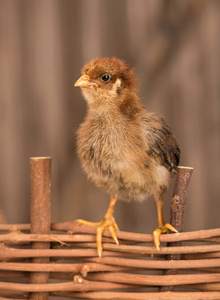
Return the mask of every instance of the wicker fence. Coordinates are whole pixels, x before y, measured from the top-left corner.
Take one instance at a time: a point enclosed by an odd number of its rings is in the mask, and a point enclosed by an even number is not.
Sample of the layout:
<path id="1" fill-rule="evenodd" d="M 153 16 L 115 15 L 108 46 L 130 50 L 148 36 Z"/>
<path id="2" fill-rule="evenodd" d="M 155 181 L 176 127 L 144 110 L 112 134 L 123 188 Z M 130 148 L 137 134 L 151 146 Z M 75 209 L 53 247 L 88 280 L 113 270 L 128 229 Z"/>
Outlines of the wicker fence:
<path id="1" fill-rule="evenodd" d="M 124 232 L 121 231 L 117 233 L 120 245 L 114 244 L 108 232 L 104 232 L 103 245 L 104 249 L 102 259 L 97 256 L 95 236 L 95 229 L 85 226 L 80 226 L 73 222 L 50 224 L 50 158 L 31 158 L 31 224 L 0 224 L 0 299 L 36 299 L 40 300 L 53 299 L 103 299 L 220 299 L 220 229 L 214 229 L 183 233 L 162 235 L 160 253 L 152 246 L 153 238 L 152 234 L 144 234 Z M 179 167 L 171 207 L 171 222 L 181 232 L 183 225 L 186 197 L 192 172 L 191 168 Z"/>

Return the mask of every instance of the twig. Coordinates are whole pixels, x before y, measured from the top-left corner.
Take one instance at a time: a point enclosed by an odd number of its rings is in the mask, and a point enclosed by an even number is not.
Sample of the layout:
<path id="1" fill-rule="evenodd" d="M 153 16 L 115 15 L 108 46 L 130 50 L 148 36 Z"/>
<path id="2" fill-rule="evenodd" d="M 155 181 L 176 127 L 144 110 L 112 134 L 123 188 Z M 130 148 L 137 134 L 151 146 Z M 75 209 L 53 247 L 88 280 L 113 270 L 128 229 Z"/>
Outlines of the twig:
<path id="1" fill-rule="evenodd" d="M 137 255 L 141 254 L 144 255 L 152 254 L 156 255 L 169 254 L 184 254 L 195 253 L 220 252 L 220 245 L 214 245 L 192 246 L 170 247 L 161 247 L 160 252 L 152 247 L 138 246 L 117 245 L 109 244 L 103 244 L 103 248 L 108 251 L 103 252 L 103 256 L 111 256 L 115 254 L 110 251 L 114 251 L 116 253 L 133 253 Z M 97 257 L 97 253 L 96 249 L 19 249 L 4 247 L 0 246 L 0 256 L 2 260 L 6 260 L 12 258 L 45 257 Z"/>
<path id="2" fill-rule="evenodd" d="M 25 292 L 35 292 L 70 291 L 79 291 L 83 292 L 91 290 L 97 290 L 102 285 L 102 281 L 105 282 L 105 281 L 115 283 L 129 284 L 146 286 L 147 285 L 151 286 L 168 285 L 182 285 L 187 284 L 210 283 L 220 282 L 220 274 L 199 274 L 157 275 L 156 276 L 150 275 L 146 275 L 123 273 L 94 273 L 92 274 L 88 274 L 88 280 L 82 279 L 84 278 L 80 276 L 75 274 L 73 282 L 52 283 L 44 284 L 32 284 L 18 283 L 0 282 L 0 290 L 20 291 Z"/>
<path id="3" fill-rule="evenodd" d="M 118 266 L 105 265 L 103 260 L 101 263 L 85 262 L 87 263 L 72 263 L 64 264 L 60 263 L 56 264 L 52 263 L 48 264 L 49 263 L 35 263 L 34 265 L 31 263 L 0 263 L 0 270 L 9 271 L 14 271 L 35 272 L 62 272 L 81 273 L 83 277 L 86 277 L 88 272 L 97 272 L 112 271 L 110 272 L 125 270 L 129 270 L 129 268 L 124 265 Z M 209 266 L 213 267 L 212 261 Z M 220 265 L 220 259 L 219 261 L 219 267 Z"/>
<path id="4" fill-rule="evenodd" d="M 196 289 L 202 291 L 220 291 L 220 283 L 202 283 L 200 284 L 196 284 L 180 286 L 180 288 L 189 289 Z"/>
<path id="5" fill-rule="evenodd" d="M 191 178 L 193 172 L 193 168 L 189 167 L 182 167 L 181 165 L 178 169 L 176 180 L 173 193 L 173 196 L 170 209 L 170 223 L 179 231 L 177 232 L 182 232 L 183 230 L 186 205 L 186 201 Z"/>
<path id="6" fill-rule="evenodd" d="M 51 230 L 70 231 L 74 228 L 74 233 L 72 236 L 71 234 L 65 235 L 66 234 L 58 235 L 32 235 L 20 233 L 22 236 L 20 238 L 18 234 L 16 238 L 17 229 L 22 230 L 26 230 L 31 227 L 28 223 L 20 226 L 19 224 L 0 224 L 0 231 L 4 231 L 8 230 L 13 229 L 11 234 L 0 234 L 0 242 L 9 241 L 7 242 L 12 242 L 14 238 L 21 242 L 23 237 L 25 241 L 29 241 L 33 240 L 38 241 L 51 241 L 51 238 L 55 238 L 60 237 L 57 241 L 70 242 L 77 238 L 78 239 L 83 242 L 87 242 L 87 238 L 93 240 L 93 236 L 97 232 L 91 227 L 83 225 L 79 225 L 74 222 L 66 222 L 62 223 L 51 224 Z M 215 229 L 210 229 L 179 233 L 177 234 L 161 235 L 160 240 L 162 242 L 172 242 L 208 239 L 212 237 L 220 237 L 220 227 Z M 119 231 L 117 233 L 118 238 L 122 240 L 143 243 L 147 242 L 152 243 L 153 239 L 152 234 L 133 233 L 129 232 Z M 103 235 L 103 236 L 112 238 L 106 230 Z M 89 238 L 90 233 L 93 235 Z M 83 235 L 78 235 L 83 232 Z M 85 241 L 83 238 L 85 234 Z"/>
<path id="7" fill-rule="evenodd" d="M 190 182 L 193 170 L 193 168 L 185 167 L 178 167 L 178 170 L 176 178 L 172 200 L 170 208 L 170 224 L 172 224 L 178 231 L 179 232 L 183 232 L 186 203 L 187 196 Z M 177 274 L 177 269 L 169 269 L 164 271 L 164 275 L 172 275 Z M 180 255 L 174 254 L 173 255 L 169 255 L 165 258 L 168 260 L 176 260 L 180 259 Z M 171 242 L 166 246 L 170 247 L 181 246 L 181 242 Z M 171 291 L 173 287 L 169 286 L 165 286 L 167 287 L 161 287 L 160 291 Z"/>
<path id="8" fill-rule="evenodd" d="M 50 233 L 50 226 L 51 222 L 50 215 L 50 197 L 51 175 L 51 158 L 47 157 L 38 157 L 34 158 L 30 158 L 31 176 L 31 233 L 36 234 L 46 234 Z M 37 272 L 39 273 L 32 272 L 30 278 L 30 283 L 44 284 L 48 282 L 49 278 L 49 274 L 44 272 Z M 42 250 L 50 248 L 50 242 L 32 242 L 32 249 L 40 249 Z M 30 299 L 43 300 L 48 300 L 48 293 L 33 293 L 30 295 Z M 46 257 L 42 258 L 34 258 L 32 263 L 45 263 L 49 262 L 49 258 Z"/>
<path id="9" fill-rule="evenodd" d="M 201 293 L 197 292 L 172 292 L 174 293 L 167 292 L 163 292 L 158 295 L 157 293 L 143 293 L 121 292 L 90 292 L 88 293 L 82 293 L 84 294 L 78 293 L 51 293 L 51 295 L 56 296 L 60 296 L 72 298 L 77 299 L 91 299 L 100 300 L 98 299 L 104 300 L 108 299 L 115 300 L 125 300 L 129 299 L 136 300 L 157 299 L 164 300 L 174 300 L 178 299 L 185 300 L 199 300 L 203 299 L 205 300 L 207 299 L 212 300 L 216 299 L 219 300 L 220 298 L 220 292 L 203 292 L 202 295 L 202 299 L 201 297 Z"/>
<path id="10" fill-rule="evenodd" d="M 8 291 L 4 294 L 0 293 L 0 297 L 0 300 L 15 300 L 28 299 L 28 297 L 27 293 L 23 294 L 23 292 L 21 296 L 21 294 L 19 295 L 13 294 L 8 292 Z M 2 296 L 7 296 L 7 298 L 3 297 L 1 297 Z M 14 298 L 16 297 L 17 297 L 20 296 L 19 298 Z M 13 297 L 13 298 L 9 298 L 9 297 Z"/>
<path id="11" fill-rule="evenodd" d="M 154 260 L 132 259 L 113 257 L 105 257 L 101 258 L 87 258 L 87 261 L 95 262 L 109 265 L 125 267 L 140 269 L 155 269 L 159 270 L 164 269 L 171 269 L 169 268 L 178 269 L 196 269 L 201 268 L 220 267 L 220 259 L 211 259 L 191 260 L 187 260 L 181 261 L 183 260 L 174 261 Z M 1 263 L 0 265 L 0 270 L 1 268 Z"/>
<path id="12" fill-rule="evenodd" d="M 145 285 L 153 285 L 157 286 L 164 285 L 162 286 L 171 285 L 181 285 L 185 284 L 204 283 L 211 283 L 220 281 L 220 274 L 188 274 L 166 275 L 145 275 L 139 274 L 117 273 L 105 273 L 103 274 L 95 273 L 93 274 L 88 274 L 88 280 L 96 280 L 114 282 L 121 283 Z"/>
<path id="13" fill-rule="evenodd" d="M 213 252 L 213 253 L 208 252 L 206 253 L 197 253 L 187 254 L 183 254 L 181 255 L 181 259 L 198 259 L 213 258 L 220 258 L 220 252 Z"/>

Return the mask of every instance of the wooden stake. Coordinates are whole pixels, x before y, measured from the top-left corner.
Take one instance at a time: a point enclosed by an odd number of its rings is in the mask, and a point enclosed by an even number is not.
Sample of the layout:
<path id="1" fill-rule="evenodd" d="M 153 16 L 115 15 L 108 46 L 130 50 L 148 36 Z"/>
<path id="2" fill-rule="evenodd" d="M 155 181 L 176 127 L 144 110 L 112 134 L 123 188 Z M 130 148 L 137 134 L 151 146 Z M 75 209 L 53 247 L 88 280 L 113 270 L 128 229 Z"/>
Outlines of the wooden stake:
<path id="1" fill-rule="evenodd" d="M 191 178 L 193 172 L 193 168 L 189 167 L 187 167 L 179 166 L 177 172 L 173 195 L 171 203 L 170 212 L 170 224 L 171 224 L 179 231 L 177 232 L 181 232 L 183 231 L 185 212 L 186 206 L 186 202 L 189 186 Z M 163 272 L 164 275 L 174 275 L 178 273 L 177 269 L 168 269 Z M 180 259 L 180 254 L 169 254 L 171 255 L 167 255 L 166 259 L 169 260 L 176 260 Z M 166 245 L 169 247 L 181 246 L 182 242 L 171 242 Z M 166 286 L 160 288 L 160 292 L 170 291 L 172 290 L 172 286 Z"/>
<path id="2" fill-rule="evenodd" d="M 50 232 L 51 217 L 50 216 L 50 198 L 51 176 L 51 157 L 30 157 L 31 179 L 31 234 L 49 234 Z M 33 284 L 41 284 L 48 283 L 49 277 L 49 273 L 45 272 L 32 272 L 30 278 L 30 282 Z M 50 242 L 33 242 L 31 248 L 34 249 L 50 249 Z M 44 292 L 31 293 L 31 294 L 29 299 L 46 300 L 48 299 L 48 293 Z M 49 258 L 34 258 L 32 259 L 34 269 L 34 263 L 45 263 L 49 262 Z"/>

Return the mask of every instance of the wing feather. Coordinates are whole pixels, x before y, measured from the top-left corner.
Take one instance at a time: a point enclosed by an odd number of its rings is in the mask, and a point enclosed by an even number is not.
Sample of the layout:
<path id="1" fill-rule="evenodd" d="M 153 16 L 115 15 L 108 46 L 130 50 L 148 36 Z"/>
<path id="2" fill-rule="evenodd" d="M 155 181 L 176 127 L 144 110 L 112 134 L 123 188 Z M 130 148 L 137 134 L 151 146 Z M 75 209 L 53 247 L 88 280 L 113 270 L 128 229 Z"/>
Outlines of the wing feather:
<path id="1" fill-rule="evenodd" d="M 143 121 L 145 124 L 145 129 L 147 140 L 147 154 L 155 159 L 159 164 L 164 166 L 170 171 L 175 172 L 179 163 L 180 155 L 180 150 L 177 142 L 175 137 L 166 123 L 162 117 L 154 113 L 148 113 L 143 117 Z"/>

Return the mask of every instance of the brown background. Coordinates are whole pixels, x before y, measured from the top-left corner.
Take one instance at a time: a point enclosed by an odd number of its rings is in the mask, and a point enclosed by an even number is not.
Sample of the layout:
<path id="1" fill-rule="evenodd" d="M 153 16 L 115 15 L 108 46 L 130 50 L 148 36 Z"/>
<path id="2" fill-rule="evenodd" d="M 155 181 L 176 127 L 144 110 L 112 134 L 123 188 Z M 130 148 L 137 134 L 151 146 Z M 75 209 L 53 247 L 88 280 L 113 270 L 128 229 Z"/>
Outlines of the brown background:
<path id="1" fill-rule="evenodd" d="M 142 101 L 147 108 L 163 115 L 177 137 L 182 151 L 181 164 L 191 166 L 195 168 L 191 184 L 186 215 L 185 230 L 192 230 L 216 227 L 220 226 L 219 214 L 220 206 L 220 31 L 220 0 L 204 0 L 104 0 L 0 0 L 0 166 L 1 170 L 0 185 L 0 207 L 8 223 L 29 222 L 29 201 L 30 195 L 29 156 L 52 156 L 52 221 L 70 221 L 80 217 L 92 220 L 101 220 L 108 205 L 108 195 L 87 181 L 76 156 L 75 141 L 75 131 L 84 118 L 86 111 L 86 104 L 81 95 L 80 90 L 72 86 L 79 76 L 81 67 L 92 58 L 102 56 L 115 56 L 126 60 L 129 65 L 134 67 L 140 84 Z M 156 216 L 155 205 L 151 199 L 142 203 L 128 203 L 118 202 L 115 215 L 121 230 L 150 232 L 156 227 Z M 166 219 L 168 219 L 168 211 L 171 194 L 171 190 L 166 197 Z"/>

